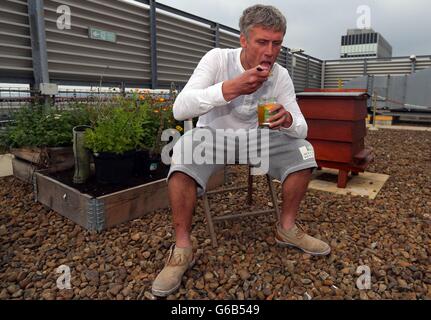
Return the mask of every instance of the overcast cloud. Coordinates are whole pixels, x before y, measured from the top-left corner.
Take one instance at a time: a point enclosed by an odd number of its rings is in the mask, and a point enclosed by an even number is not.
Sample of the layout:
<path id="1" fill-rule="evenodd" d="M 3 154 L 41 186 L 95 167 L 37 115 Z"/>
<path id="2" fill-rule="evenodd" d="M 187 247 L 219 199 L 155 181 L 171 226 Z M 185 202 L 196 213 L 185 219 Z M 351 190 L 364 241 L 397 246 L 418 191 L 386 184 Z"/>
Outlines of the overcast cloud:
<path id="1" fill-rule="evenodd" d="M 280 9 L 286 17 L 288 22 L 288 30 L 285 38 L 284 45 L 293 48 L 303 48 L 307 54 L 325 60 L 339 58 L 341 35 L 345 34 L 347 28 L 355 28 L 360 14 L 357 14 L 357 8 L 362 5 L 368 5 L 371 10 L 371 27 L 382 34 L 393 47 L 393 56 L 405 56 L 413 54 L 420 55 L 431 55 L 431 2 L 427 0 L 349 0 L 345 1 L 325 0 L 263 0 L 259 1 L 247 0 L 212 0 L 208 1 L 196 0 L 157 0 L 159 2 L 231 27 L 238 29 L 238 20 L 242 12 L 246 7 L 258 3 L 274 5 Z"/>

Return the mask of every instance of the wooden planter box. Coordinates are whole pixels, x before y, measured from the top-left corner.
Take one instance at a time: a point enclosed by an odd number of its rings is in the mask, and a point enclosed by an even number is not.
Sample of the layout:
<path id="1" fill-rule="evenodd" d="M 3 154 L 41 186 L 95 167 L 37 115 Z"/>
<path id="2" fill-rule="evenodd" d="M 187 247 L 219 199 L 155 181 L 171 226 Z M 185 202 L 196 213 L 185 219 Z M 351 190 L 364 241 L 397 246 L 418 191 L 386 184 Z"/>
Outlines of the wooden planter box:
<path id="1" fill-rule="evenodd" d="M 74 156 L 72 147 L 54 147 L 50 148 L 17 148 L 10 150 L 14 157 L 12 161 L 13 175 L 19 179 L 28 183 L 32 183 L 34 174 L 37 170 L 48 169 L 55 171 L 67 170 L 74 166 Z"/>
<path id="2" fill-rule="evenodd" d="M 366 167 L 373 158 L 371 148 L 365 148 L 364 140 L 366 135 L 366 125 L 365 120 L 367 116 L 367 105 L 368 93 L 358 90 L 331 90 L 325 93 L 325 89 L 314 92 L 314 89 L 297 95 L 300 108 L 308 124 L 308 134 L 307 139 L 313 146 L 317 163 L 319 167 L 325 167 L 339 169 L 338 182 L 338 187 L 342 189 L 346 187 L 349 172 L 355 175 L 360 172 L 364 172 Z"/>
<path id="3" fill-rule="evenodd" d="M 159 180 L 99 197 L 95 197 L 85 194 L 46 175 L 47 172 L 41 171 L 35 173 L 34 182 L 34 191 L 36 200 L 85 228 L 91 231 L 101 231 L 127 221 L 135 219 L 155 210 L 162 209 L 169 207 L 169 201 L 167 184 L 166 179 Z M 211 176 L 207 189 L 212 189 L 221 185 L 224 183 L 224 169 Z"/>

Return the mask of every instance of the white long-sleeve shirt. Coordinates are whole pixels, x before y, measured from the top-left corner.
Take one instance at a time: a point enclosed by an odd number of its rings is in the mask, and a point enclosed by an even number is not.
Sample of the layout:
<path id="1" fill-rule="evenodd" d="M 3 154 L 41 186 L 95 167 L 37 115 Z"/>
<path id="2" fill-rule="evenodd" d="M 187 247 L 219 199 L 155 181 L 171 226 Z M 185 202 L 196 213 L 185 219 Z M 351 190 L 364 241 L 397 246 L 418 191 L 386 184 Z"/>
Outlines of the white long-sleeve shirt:
<path id="1" fill-rule="evenodd" d="M 253 129 L 258 127 L 257 106 L 259 98 L 275 98 L 277 103 L 281 104 L 292 115 L 293 121 L 292 125 L 284 130 L 289 136 L 306 139 L 308 127 L 297 103 L 293 83 L 287 70 L 275 62 L 271 77 L 257 91 L 249 95 L 242 95 L 230 101 L 225 100 L 222 91 L 223 81 L 235 78 L 245 71 L 240 60 L 241 48 L 235 49 L 223 49 L 217 48 L 211 50 L 202 58 L 188 82 L 176 99 L 173 109 L 174 116 L 177 120 L 181 121 L 196 117 L 200 117 L 196 126 L 201 127 L 207 126 L 216 129 Z"/>

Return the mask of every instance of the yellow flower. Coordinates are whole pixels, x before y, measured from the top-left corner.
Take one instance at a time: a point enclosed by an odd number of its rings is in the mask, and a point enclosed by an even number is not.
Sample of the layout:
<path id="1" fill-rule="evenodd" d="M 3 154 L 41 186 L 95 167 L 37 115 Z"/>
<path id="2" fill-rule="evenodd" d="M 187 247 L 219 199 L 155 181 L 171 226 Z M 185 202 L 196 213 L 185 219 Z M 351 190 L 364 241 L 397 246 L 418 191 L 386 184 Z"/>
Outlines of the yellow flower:
<path id="1" fill-rule="evenodd" d="M 181 126 L 177 125 L 176 127 L 177 131 L 182 132 L 183 130 L 183 128 Z"/>
<path id="2" fill-rule="evenodd" d="M 159 98 L 159 102 L 164 102 L 166 100 L 163 98 Z"/>
<path id="3" fill-rule="evenodd" d="M 140 95 L 139 98 L 140 100 L 144 100 L 145 99 L 145 95 Z"/>

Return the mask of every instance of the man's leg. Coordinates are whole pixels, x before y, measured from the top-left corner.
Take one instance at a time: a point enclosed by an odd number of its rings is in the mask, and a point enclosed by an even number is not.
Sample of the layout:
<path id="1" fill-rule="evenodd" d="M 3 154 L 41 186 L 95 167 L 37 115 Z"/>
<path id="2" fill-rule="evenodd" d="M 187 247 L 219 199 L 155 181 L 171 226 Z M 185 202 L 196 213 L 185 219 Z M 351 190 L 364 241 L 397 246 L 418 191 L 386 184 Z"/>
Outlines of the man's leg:
<path id="1" fill-rule="evenodd" d="M 173 224 L 175 231 L 176 244 L 171 247 L 165 266 L 158 275 L 154 281 L 152 287 L 152 291 L 153 295 L 163 297 L 175 292 L 181 284 L 182 278 L 184 274 L 194 263 L 193 246 L 191 240 L 191 232 L 192 220 L 197 198 L 197 183 L 195 179 L 185 173 L 178 171 L 173 171 L 168 180 L 168 190 L 173 219 Z M 206 171 L 203 166 L 194 168 L 200 172 L 200 176 L 210 176 L 211 172 L 208 167 Z M 208 178 L 204 178 L 204 186 Z"/>
<path id="2" fill-rule="evenodd" d="M 168 182 L 168 187 L 170 203 L 171 204 L 176 241 L 176 247 L 183 248 L 189 247 L 192 245 L 190 236 L 192 221 L 192 217 L 196 203 L 196 198 L 197 186 L 195 180 L 189 176 L 181 172 L 178 171 L 173 173 Z"/>
<path id="3" fill-rule="evenodd" d="M 307 253 L 314 255 L 326 255 L 330 253 L 331 249 L 328 244 L 305 233 L 302 227 L 298 226 L 295 222 L 299 209 L 300 204 L 304 197 L 312 174 L 311 169 L 305 169 L 290 174 L 285 180 L 282 186 L 283 200 L 282 207 L 282 211 L 279 224 L 277 225 L 276 236 L 276 240 L 279 244 L 296 247 Z"/>
<path id="4" fill-rule="evenodd" d="M 282 210 L 280 218 L 280 224 L 283 229 L 287 230 L 292 228 L 295 224 L 296 219 L 300 204 L 304 197 L 312 174 L 312 169 L 305 169 L 291 174 L 286 178 L 282 186 L 282 195 L 283 197 Z"/>
<path id="5" fill-rule="evenodd" d="M 282 182 L 282 195 L 283 197 L 282 210 L 279 223 L 277 223 L 275 241 L 281 245 L 292 246 L 298 248 L 307 253 L 314 255 L 325 255 L 329 254 L 331 250 L 328 244 L 305 233 L 301 226 L 295 223 L 301 202 L 305 196 L 312 172 L 312 168 L 318 167 L 314 157 L 313 147 L 309 142 L 303 139 L 292 138 L 279 132 L 274 131 L 270 131 L 269 157 L 269 174 Z"/>
<path id="6" fill-rule="evenodd" d="M 176 244 L 171 247 L 168 254 L 168 258 L 164 267 L 153 282 L 152 289 L 153 295 L 164 297 L 176 291 L 180 286 L 184 274 L 194 263 L 193 245 L 191 241 L 191 234 L 192 218 L 196 204 L 198 190 L 199 194 L 203 192 L 211 175 L 224 166 L 213 164 L 182 164 L 181 155 L 186 152 L 194 155 L 194 147 L 199 144 L 201 146 L 203 142 L 198 141 L 189 145 L 193 148 L 182 151 L 182 145 L 185 135 L 177 143 L 174 148 L 174 153 L 168 178 L 168 191 L 173 218 L 173 225 L 175 230 Z M 213 148 L 212 141 L 205 141 L 205 143 L 211 143 L 209 148 Z M 186 139 L 191 137 L 189 132 Z"/>

